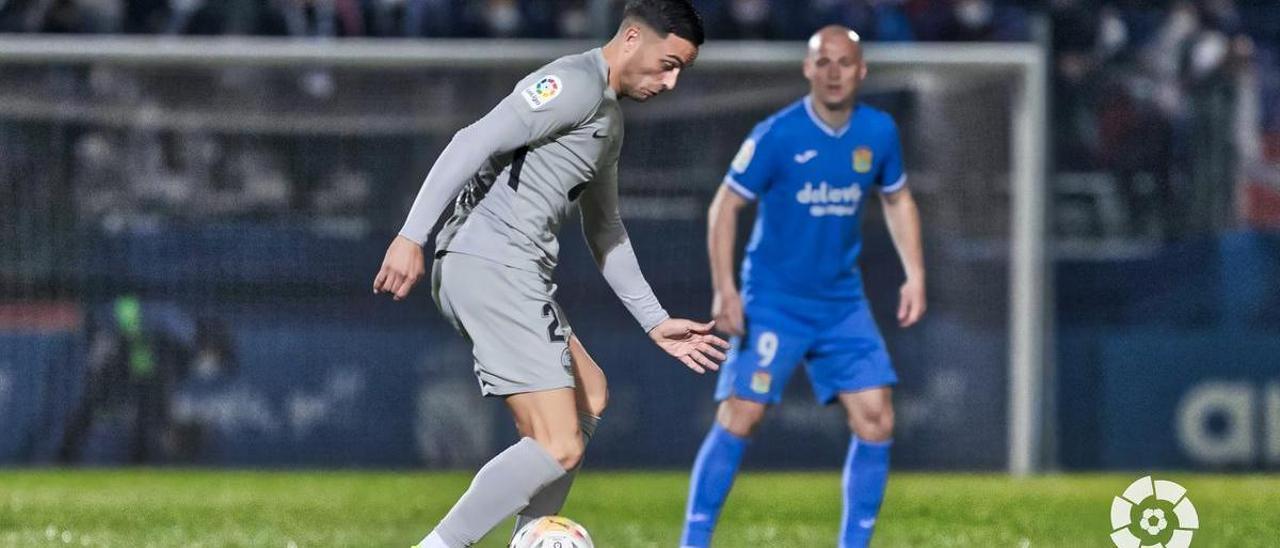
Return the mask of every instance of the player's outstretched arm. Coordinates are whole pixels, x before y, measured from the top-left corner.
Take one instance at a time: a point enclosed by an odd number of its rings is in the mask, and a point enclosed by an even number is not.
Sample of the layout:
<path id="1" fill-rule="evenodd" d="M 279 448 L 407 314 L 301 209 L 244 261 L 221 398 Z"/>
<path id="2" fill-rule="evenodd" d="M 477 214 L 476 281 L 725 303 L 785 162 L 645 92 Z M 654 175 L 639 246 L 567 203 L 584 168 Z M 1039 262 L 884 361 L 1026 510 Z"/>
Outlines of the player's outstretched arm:
<path id="1" fill-rule="evenodd" d="M 672 319 L 662 307 L 643 275 L 618 210 L 617 170 L 616 161 L 605 167 L 581 195 L 580 205 L 584 235 L 603 276 L 620 299 L 657 345 L 697 373 L 718 369 L 717 362 L 726 358 L 722 350 L 728 348 L 728 343 L 711 333 L 714 323 L 700 323 L 682 319 Z"/>
<path id="2" fill-rule="evenodd" d="M 708 215 L 708 254 L 713 286 L 713 298 L 711 313 L 720 331 L 732 336 L 740 336 L 744 334 L 744 316 L 742 300 L 734 276 L 733 259 L 736 242 L 737 222 L 739 213 L 748 204 L 747 200 L 726 186 L 722 184 L 709 208 Z"/>
<path id="3" fill-rule="evenodd" d="M 881 199 L 888 228 L 906 274 L 906 280 L 900 290 L 900 304 L 897 314 L 897 318 L 901 327 L 908 327 L 918 322 L 925 312 L 926 305 L 925 274 L 919 213 L 916 204 L 909 188 L 903 188 L 894 192 L 882 194 Z"/>
<path id="4" fill-rule="evenodd" d="M 642 327 L 647 332 L 669 317 L 644 277 L 618 209 L 617 166 L 615 161 L 601 168 L 600 172 L 581 195 L 580 206 L 584 237 L 604 278 L 624 305 Z"/>
<path id="5" fill-rule="evenodd" d="M 708 370 L 718 370 L 718 362 L 723 361 L 726 357 L 723 351 L 729 349 L 729 343 L 712 333 L 716 322 L 700 323 L 685 319 L 669 319 L 665 320 L 649 331 L 649 336 L 659 347 L 697 373 L 701 374 Z"/>

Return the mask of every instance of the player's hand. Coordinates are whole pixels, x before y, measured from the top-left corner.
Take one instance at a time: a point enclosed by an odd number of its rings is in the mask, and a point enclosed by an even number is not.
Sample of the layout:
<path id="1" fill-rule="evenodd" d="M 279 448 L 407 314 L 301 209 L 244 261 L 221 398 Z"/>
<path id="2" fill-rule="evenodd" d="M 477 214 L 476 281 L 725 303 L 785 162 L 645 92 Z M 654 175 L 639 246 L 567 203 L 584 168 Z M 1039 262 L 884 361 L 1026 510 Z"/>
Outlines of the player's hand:
<path id="1" fill-rule="evenodd" d="M 700 374 L 708 370 L 719 370 L 718 362 L 723 361 L 726 357 L 722 350 L 730 348 L 727 342 L 711 333 L 716 322 L 700 323 L 684 319 L 667 319 L 649 331 L 649 335 L 656 344 L 669 354 L 679 360 L 692 370 Z"/>
<path id="2" fill-rule="evenodd" d="M 926 308 L 926 292 L 923 280 L 909 278 L 902 286 L 900 290 L 900 302 L 897 317 L 900 327 L 905 328 L 913 325 L 918 322 L 925 312 Z"/>
<path id="3" fill-rule="evenodd" d="M 380 269 L 373 283 L 373 290 L 374 294 L 385 293 L 392 293 L 395 300 L 399 301 L 407 297 L 412 288 L 422 277 L 425 271 L 423 250 L 418 244 L 403 236 L 398 235 L 389 246 Z"/>
<path id="4" fill-rule="evenodd" d="M 731 336 L 741 336 L 745 334 L 743 305 L 740 294 L 736 291 L 730 292 L 721 292 L 717 291 L 713 297 L 711 314 L 720 331 Z"/>

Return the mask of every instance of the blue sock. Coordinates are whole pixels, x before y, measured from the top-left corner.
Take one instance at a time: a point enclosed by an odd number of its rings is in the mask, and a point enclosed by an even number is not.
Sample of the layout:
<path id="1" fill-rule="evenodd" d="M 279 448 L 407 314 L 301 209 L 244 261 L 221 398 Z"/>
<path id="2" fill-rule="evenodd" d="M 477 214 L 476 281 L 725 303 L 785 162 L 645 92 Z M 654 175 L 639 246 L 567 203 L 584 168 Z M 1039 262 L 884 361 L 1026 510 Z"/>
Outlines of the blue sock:
<path id="1" fill-rule="evenodd" d="M 731 488 L 745 449 L 749 439 L 738 437 L 725 429 L 715 422 L 703 442 L 695 461 L 690 480 L 690 489 L 681 543 L 681 547 L 705 548 L 709 545 L 720 511 Z"/>
<path id="2" fill-rule="evenodd" d="M 880 442 L 861 441 L 855 434 L 851 440 L 843 472 L 844 507 L 840 548 L 851 548 L 866 547 L 870 541 L 876 520 L 883 498 L 888 475 L 891 440 Z"/>

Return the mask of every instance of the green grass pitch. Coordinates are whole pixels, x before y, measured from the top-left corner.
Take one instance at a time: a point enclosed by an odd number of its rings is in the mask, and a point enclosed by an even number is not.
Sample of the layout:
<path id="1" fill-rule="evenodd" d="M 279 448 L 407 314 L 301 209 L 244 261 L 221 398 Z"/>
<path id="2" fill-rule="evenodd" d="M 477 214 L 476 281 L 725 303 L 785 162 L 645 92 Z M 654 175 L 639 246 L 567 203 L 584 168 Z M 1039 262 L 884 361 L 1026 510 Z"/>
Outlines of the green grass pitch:
<path id="1" fill-rule="evenodd" d="M 407 547 L 419 540 L 467 486 L 469 472 L 244 472 L 181 470 L 18 470 L 0 471 L 0 547 L 80 546 L 149 547 L 295 546 Z M 873 547 L 1069 547 L 1110 547 L 1110 500 L 1141 474 L 1061 475 L 1019 480 L 1000 475 L 896 473 L 892 476 Z M 740 476 L 718 527 L 717 548 L 834 546 L 840 511 L 839 477 L 834 473 L 755 473 Z M 580 477 L 564 514 L 586 525 L 600 547 L 673 547 L 677 544 L 687 480 L 684 472 L 621 472 L 588 470 Z M 1280 546 L 1280 476 L 1170 474 L 1156 475 L 1182 484 L 1198 510 L 1201 526 L 1191 546 Z M 503 547 L 510 526 L 505 523 L 478 546 Z"/>

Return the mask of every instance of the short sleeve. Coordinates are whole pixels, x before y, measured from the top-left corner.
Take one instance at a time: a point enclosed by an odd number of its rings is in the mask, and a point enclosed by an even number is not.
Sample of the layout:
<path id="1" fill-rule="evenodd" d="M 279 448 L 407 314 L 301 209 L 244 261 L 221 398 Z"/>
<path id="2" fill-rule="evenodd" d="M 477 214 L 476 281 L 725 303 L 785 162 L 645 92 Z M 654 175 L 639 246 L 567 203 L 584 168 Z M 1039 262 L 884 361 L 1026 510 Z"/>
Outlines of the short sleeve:
<path id="1" fill-rule="evenodd" d="M 887 142 L 885 147 L 886 153 L 877 181 L 881 193 L 893 193 L 905 187 L 907 178 L 904 170 L 901 145 L 896 123 L 895 125 L 891 119 L 888 123 L 888 134 L 886 138 Z"/>
<path id="2" fill-rule="evenodd" d="M 559 133 L 567 129 L 586 123 L 597 110 L 603 99 L 604 83 L 599 76 L 573 67 L 553 64 L 532 74 L 517 84 L 516 89 L 503 101 L 525 124 L 529 131 L 531 142 Z"/>
<path id="3" fill-rule="evenodd" d="M 749 200 L 754 200 L 767 189 L 774 174 L 776 152 L 773 144 L 776 140 L 771 134 L 772 122 L 766 122 L 756 126 L 742 145 L 732 161 L 724 183 L 741 196 Z"/>

